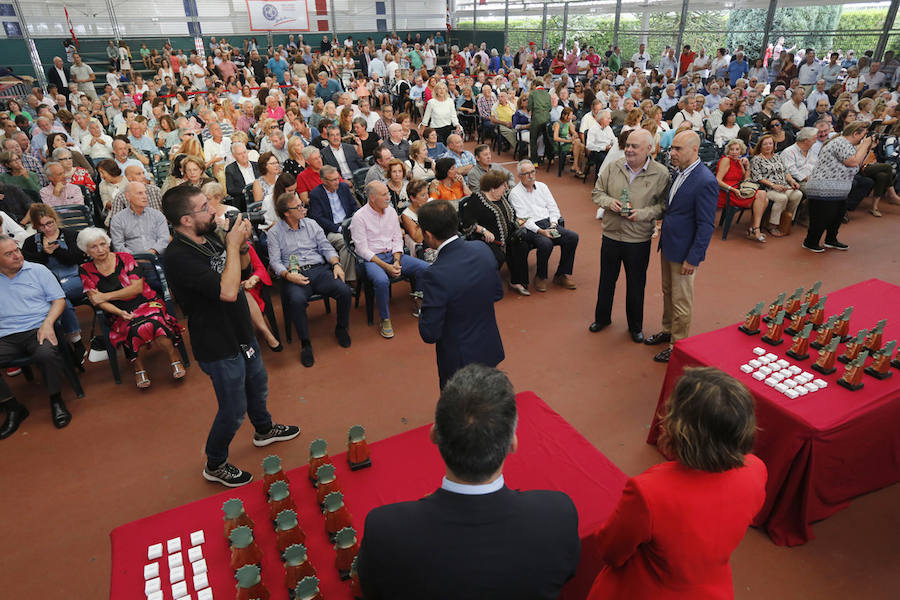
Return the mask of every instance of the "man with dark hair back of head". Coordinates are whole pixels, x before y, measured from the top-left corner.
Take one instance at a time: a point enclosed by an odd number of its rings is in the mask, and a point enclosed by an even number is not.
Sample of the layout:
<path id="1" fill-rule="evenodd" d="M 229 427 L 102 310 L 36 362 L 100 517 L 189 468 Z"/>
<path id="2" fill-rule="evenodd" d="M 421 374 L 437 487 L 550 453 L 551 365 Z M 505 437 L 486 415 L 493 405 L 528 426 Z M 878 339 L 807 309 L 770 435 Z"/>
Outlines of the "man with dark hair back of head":
<path id="1" fill-rule="evenodd" d="M 507 377 L 496 369 L 473 363 L 459 370 L 445 385 L 437 404 L 431 436 L 447 467 L 441 488 L 420 500 L 378 507 L 366 517 L 365 533 L 357 560 L 361 587 L 366 598 L 418 599 L 481 598 L 504 599 L 557 599 L 563 584 L 575 574 L 580 550 L 576 508 L 565 493 L 552 491 L 513 491 L 504 485 L 503 468 L 507 455 L 517 449 L 516 427 L 517 413 L 513 387 Z"/>
<path id="2" fill-rule="evenodd" d="M 163 198 L 163 212 L 174 230 L 173 239 L 163 254 L 163 261 L 168 279 L 178 302 L 187 316 L 193 353 L 200 367 L 212 380 L 218 403 L 218 410 L 206 443 L 207 461 L 202 473 L 205 479 L 233 488 L 248 483 L 253 476 L 228 462 L 228 449 L 246 414 L 254 426 L 253 445 L 260 447 L 298 437 L 299 427 L 274 424 L 267 409 L 268 379 L 253 328 L 248 305 L 241 283 L 241 265 L 252 231 L 250 222 L 238 215 L 223 240 L 217 231 L 214 211 L 200 189 L 189 185 L 179 185 L 168 190 Z"/>
<path id="3" fill-rule="evenodd" d="M 435 343 L 440 387 L 444 387 L 447 381 L 457 370 L 470 363 L 478 363 L 496 367 L 505 356 L 494 312 L 494 303 L 503 297 L 503 288 L 493 253 L 485 243 L 479 240 L 467 241 L 458 237 L 459 220 L 457 211 L 449 201 L 435 200 L 419 208 L 418 218 L 425 246 L 437 250 L 437 259 L 422 276 L 423 305 L 419 322 L 419 332 L 425 343 Z"/>

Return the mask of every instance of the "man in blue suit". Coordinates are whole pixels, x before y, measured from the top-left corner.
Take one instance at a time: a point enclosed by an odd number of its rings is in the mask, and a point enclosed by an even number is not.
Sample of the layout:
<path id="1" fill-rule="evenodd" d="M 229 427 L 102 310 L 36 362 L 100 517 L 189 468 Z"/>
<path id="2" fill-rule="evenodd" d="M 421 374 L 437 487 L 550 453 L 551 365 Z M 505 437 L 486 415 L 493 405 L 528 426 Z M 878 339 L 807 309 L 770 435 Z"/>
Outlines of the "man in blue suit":
<path id="1" fill-rule="evenodd" d="M 422 276 L 423 299 L 419 324 L 420 335 L 425 343 L 436 343 L 437 362 L 441 390 L 453 374 L 467 364 L 478 363 L 494 367 L 504 359 L 505 355 L 494 312 L 494 303 L 503 297 L 503 288 L 493 254 L 484 242 L 463 240 L 457 234 L 459 221 L 457 211 L 449 202 L 440 200 L 428 203 L 419 209 L 418 222 L 423 232 L 424 244 L 438 251 L 437 259 Z"/>
<path id="2" fill-rule="evenodd" d="M 646 338 L 645 343 L 649 345 L 668 343 L 668 347 L 653 357 L 656 362 L 668 362 L 675 342 L 688 336 L 691 322 L 693 301 L 693 279 L 698 266 L 704 259 L 708 245 L 715 227 L 715 217 L 718 195 L 718 183 L 711 171 L 700 162 L 698 155 L 700 138 L 694 131 L 686 131 L 674 136 L 670 154 L 672 162 L 679 169 L 668 193 L 660 238 L 662 289 L 664 302 L 661 332 Z"/>
<path id="3" fill-rule="evenodd" d="M 333 245 L 339 256 L 341 266 L 345 273 L 347 283 L 356 281 L 356 265 L 354 257 L 345 243 L 342 228 L 342 222 L 353 215 L 359 206 L 348 184 L 342 181 L 338 171 L 334 166 L 326 165 L 320 169 L 319 173 L 322 183 L 309 192 L 308 214 L 323 230 L 329 242 Z"/>
<path id="4" fill-rule="evenodd" d="M 346 143 L 342 143 L 340 128 L 335 125 L 330 125 L 326 131 L 326 136 L 328 144 L 324 146 L 321 152 L 323 162 L 338 169 L 343 178 L 347 181 L 352 182 L 353 178 L 353 173 L 359 169 L 369 167 L 357 153 L 355 147 Z"/>

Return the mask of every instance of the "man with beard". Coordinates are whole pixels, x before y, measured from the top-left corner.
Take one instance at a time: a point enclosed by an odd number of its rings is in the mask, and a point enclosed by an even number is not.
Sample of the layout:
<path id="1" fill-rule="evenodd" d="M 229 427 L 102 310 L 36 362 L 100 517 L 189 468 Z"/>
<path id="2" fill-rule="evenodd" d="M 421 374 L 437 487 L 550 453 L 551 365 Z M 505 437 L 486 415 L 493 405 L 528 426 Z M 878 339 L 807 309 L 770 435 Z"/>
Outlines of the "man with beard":
<path id="1" fill-rule="evenodd" d="M 174 236 L 163 257 L 166 272 L 178 302 L 187 316 L 193 353 L 200 367 L 212 380 L 218 403 L 218 410 L 206 443 L 207 462 L 202 474 L 205 479 L 231 487 L 247 484 L 253 476 L 227 462 L 229 445 L 247 414 L 254 426 L 253 444 L 258 447 L 295 438 L 301 433 L 298 427 L 274 424 L 267 409 L 268 380 L 253 329 L 248 306 L 241 284 L 241 258 L 252 231 L 250 223 L 239 216 L 223 239 L 216 234 L 215 213 L 203 193 L 197 187 L 182 185 L 171 189 L 163 196 L 163 212 L 174 229 Z"/>

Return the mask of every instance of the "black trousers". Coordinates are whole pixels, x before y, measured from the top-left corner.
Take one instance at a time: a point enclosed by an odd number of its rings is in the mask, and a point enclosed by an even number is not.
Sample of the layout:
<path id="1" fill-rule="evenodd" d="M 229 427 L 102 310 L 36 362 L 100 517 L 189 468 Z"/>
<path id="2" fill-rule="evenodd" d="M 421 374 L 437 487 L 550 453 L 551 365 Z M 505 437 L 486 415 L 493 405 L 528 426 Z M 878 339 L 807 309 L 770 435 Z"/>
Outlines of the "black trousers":
<path id="1" fill-rule="evenodd" d="M 853 211 L 859 206 L 861 202 L 873 189 L 875 185 L 875 180 L 869 177 L 859 174 L 854 176 L 852 188 L 846 200 L 846 211 Z"/>
<path id="2" fill-rule="evenodd" d="M 643 315 L 646 275 L 651 253 L 651 241 L 639 242 L 621 242 L 603 235 L 601 249 L 601 268 L 595 312 L 595 322 L 601 324 L 611 323 L 611 314 L 616 286 L 621 266 L 624 265 L 626 280 L 626 314 L 629 330 L 633 332 L 643 331 Z"/>
<path id="3" fill-rule="evenodd" d="M 809 197 L 809 229 L 804 243 L 809 247 L 818 246 L 824 231 L 826 233 L 824 242 L 828 243 L 837 241 L 837 235 L 845 213 L 847 201 L 843 199 L 839 200 L 825 200 Z"/>
<path id="4" fill-rule="evenodd" d="M 285 281 L 282 287 L 282 301 L 289 302 L 289 311 L 300 341 L 309 341 L 309 331 L 307 313 L 307 308 L 310 296 L 314 294 L 319 294 L 336 299 L 337 307 L 337 326 L 347 329 L 349 325 L 349 316 L 352 294 L 349 285 L 334 277 L 331 265 L 321 264 L 302 272 L 309 280 L 309 284 L 303 286 Z M 286 327 L 291 326 L 286 323 Z"/>
<path id="5" fill-rule="evenodd" d="M 58 346 L 54 346 L 48 340 L 38 345 L 36 328 L 28 331 L 15 333 L 0 338 L 0 365 L 10 360 L 25 357 L 31 357 L 33 361 L 40 369 L 50 396 L 60 394 L 60 375 L 64 370 L 63 359 Z M 0 377 L 0 401 L 8 399 L 13 395 L 6 382 Z M 65 343 L 64 340 L 58 340 L 59 343 Z"/>
<path id="6" fill-rule="evenodd" d="M 561 252 L 558 268 L 555 275 L 571 275 L 573 270 L 575 254 L 579 239 L 578 234 L 559 225 L 557 229 L 561 236 L 557 238 L 548 238 L 536 232 L 527 231 L 525 235 L 525 241 L 537 250 L 536 271 L 535 278 L 547 279 L 549 259 L 554 246 L 560 246 Z M 550 227 L 549 219 L 534 222 L 539 228 L 546 229 Z"/>
<path id="7" fill-rule="evenodd" d="M 454 133 L 455 129 L 454 125 L 448 125 L 443 127 L 435 128 L 435 132 L 437 133 L 438 141 L 446 144 L 447 139 L 450 135 Z"/>
<path id="8" fill-rule="evenodd" d="M 498 271 L 506 263 L 509 269 L 511 285 L 520 284 L 524 286 L 528 286 L 528 274 L 527 257 L 530 249 L 527 244 L 522 241 L 515 239 L 508 239 L 507 245 L 505 253 L 499 244 L 492 243 L 487 245 L 491 250 L 497 262 Z"/>
<path id="9" fill-rule="evenodd" d="M 533 163 L 537 164 L 539 160 L 538 153 L 538 141 L 546 132 L 548 121 L 535 121 L 533 118 L 529 125 L 529 135 L 530 159 Z M 545 153 L 550 151 L 549 149 L 545 149 Z"/>

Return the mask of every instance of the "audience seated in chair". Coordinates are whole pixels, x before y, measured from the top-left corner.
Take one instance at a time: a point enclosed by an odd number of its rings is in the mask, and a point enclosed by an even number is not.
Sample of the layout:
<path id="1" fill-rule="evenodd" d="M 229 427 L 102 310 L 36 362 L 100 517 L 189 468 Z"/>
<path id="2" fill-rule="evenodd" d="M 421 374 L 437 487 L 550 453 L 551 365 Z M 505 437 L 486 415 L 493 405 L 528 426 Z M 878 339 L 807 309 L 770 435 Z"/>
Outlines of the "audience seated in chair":
<path id="1" fill-rule="evenodd" d="M 40 196 L 43 203 L 53 207 L 58 206 L 78 204 L 85 204 L 83 194 L 78 186 L 68 182 L 64 167 L 58 162 L 50 161 L 44 167 L 44 173 L 50 183 L 40 190 Z"/>
<path id="2" fill-rule="evenodd" d="M 326 165 L 321 168 L 320 173 L 321 184 L 315 188 L 309 193 L 308 216 L 322 228 L 329 242 L 333 245 L 339 256 L 341 266 L 345 274 L 345 281 L 350 284 L 357 281 L 356 266 L 356 261 L 351 250 L 345 244 L 342 228 L 344 220 L 351 217 L 359 207 L 350 188 L 347 183 L 342 181 L 336 168 Z"/>
<path id="3" fill-rule="evenodd" d="M 129 207 L 116 213 L 110 221 L 110 234 L 114 251 L 131 254 L 150 253 L 158 256 L 165 250 L 170 240 L 168 225 L 162 213 L 158 210 L 149 206 L 147 187 L 144 183 L 136 182 L 130 182 L 126 187 L 124 192 Z"/>
<path id="4" fill-rule="evenodd" d="M 467 175 L 466 180 L 469 189 L 473 192 L 478 192 L 481 179 L 487 172 L 496 171 L 503 173 L 507 178 L 507 190 L 516 184 L 515 176 L 507 169 L 503 165 L 492 162 L 492 150 L 488 145 L 482 144 L 474 148 L 474 154 L 476 163 Z"/>
<path id="5" fill-rule="evenodd" d="M 760 232 L 761 221 L 768 204 L 766 191 L 758 189 L 749 193 L 742 192 L 740 188 L 741 182 L 750 181 L 750 161 L 745 157 L 746 147 L 741 140 L 733 139 L 724 146 L 725 154 L 719 161 L 716 174 L 720 189 L 719 193 L 718 208 L 725 210 L 726 202 L 737 208 L 752 208 L 752 222 L 747 233 L 749 239 L 765 243 L 765 235 Z"/>

